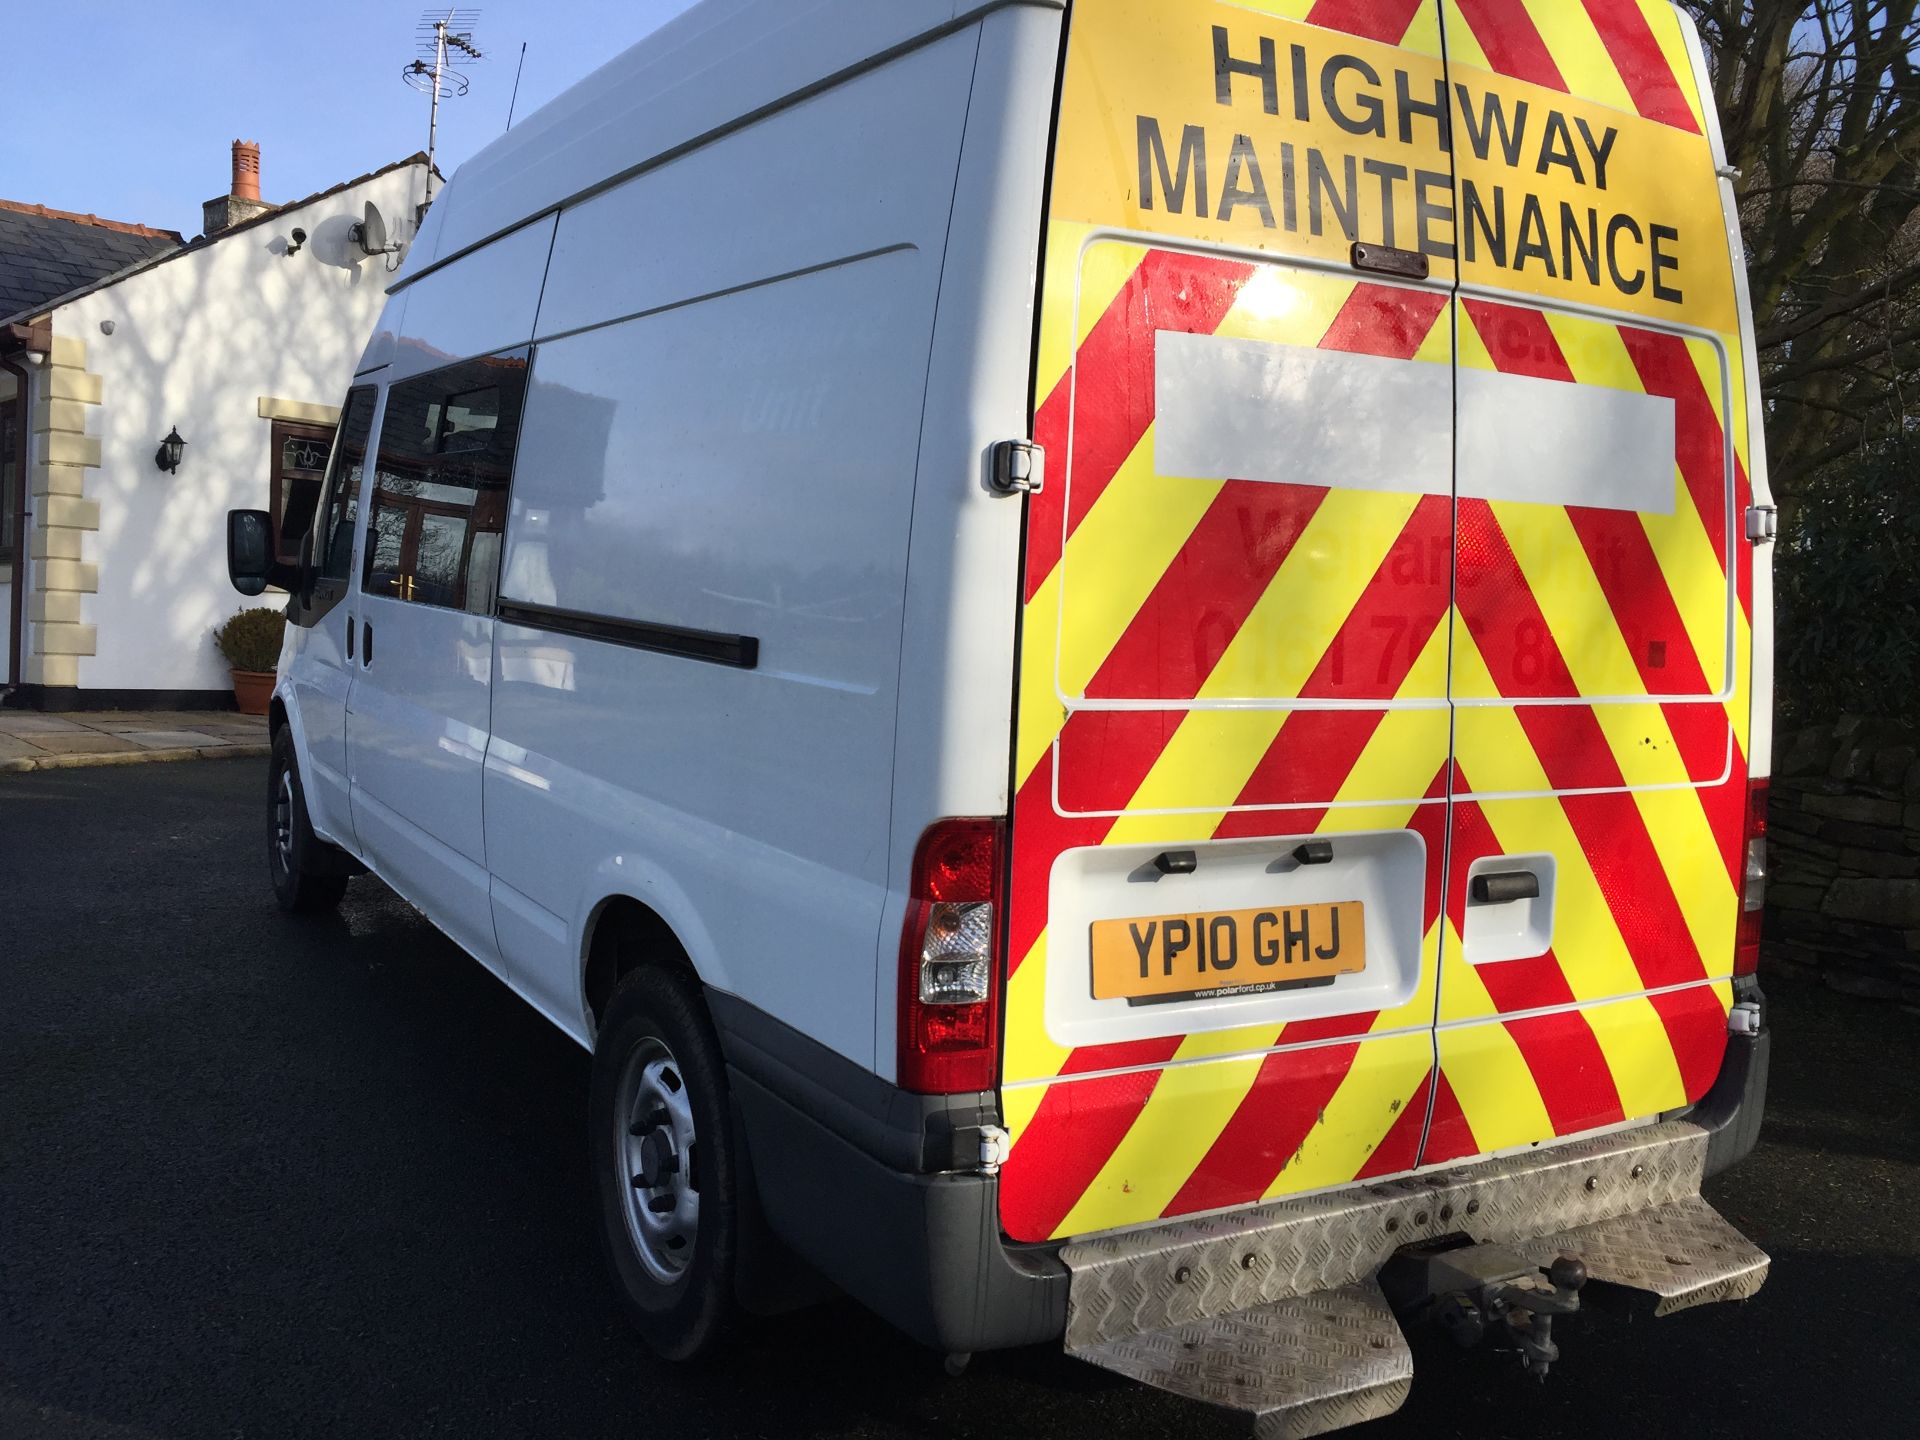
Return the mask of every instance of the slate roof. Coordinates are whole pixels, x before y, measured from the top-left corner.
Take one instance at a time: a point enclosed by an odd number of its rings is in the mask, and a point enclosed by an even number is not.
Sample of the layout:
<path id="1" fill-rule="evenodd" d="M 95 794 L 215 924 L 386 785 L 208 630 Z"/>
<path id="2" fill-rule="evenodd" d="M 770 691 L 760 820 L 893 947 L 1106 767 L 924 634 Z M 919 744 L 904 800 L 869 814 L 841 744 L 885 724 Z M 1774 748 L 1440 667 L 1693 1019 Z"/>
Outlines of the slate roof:
<path id="1" fill-rule="evenodd" d="M 180 247 L 184 238 L 175 232 L 0 199 L 0 316 L 16 315 L 132 265 Z"/>
<path id="2" fill-rule="evenodd" d="M 0 200 L 0 323 L 20 319 L 29 314 L 54 307 L 47 302 L 67 302 L 254 227 L 271 223 L 283 216 L 367 182 L 412 165 L 427 165 L 426 153 L 416 152 L 404 158 L 301 199 L 273 206 L 210 237 L 201 234 L 186 242 L 177 233 L 83 216 Z M 147 237 L 148 248 L 72 284 L 19 302 L 10 299 L 8 270 L 12 264 L 4 222 L 14 214 L 80 221 L 109 229 L 124 238 Z M 431 174 L 443 180 L 436 165 Z"/>

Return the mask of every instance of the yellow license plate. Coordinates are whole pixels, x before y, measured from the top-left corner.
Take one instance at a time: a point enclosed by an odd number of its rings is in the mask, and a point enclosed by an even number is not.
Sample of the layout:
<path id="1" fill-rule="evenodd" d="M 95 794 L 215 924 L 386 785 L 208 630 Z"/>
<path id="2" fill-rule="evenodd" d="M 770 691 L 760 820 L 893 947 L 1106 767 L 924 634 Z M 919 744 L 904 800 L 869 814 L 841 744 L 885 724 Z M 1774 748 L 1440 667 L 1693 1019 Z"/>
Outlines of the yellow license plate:
<path id="1" fill-rule="evenodd" d="M 1207 993 L 1242 992 L 1316 981 L 1329 984 L 1335 976 L 1363 971 L 1365 935 L 1362 902 L 1355 901 L 1092 922 L 1091 929 L 1093 998 L 1160 999 Z"/>

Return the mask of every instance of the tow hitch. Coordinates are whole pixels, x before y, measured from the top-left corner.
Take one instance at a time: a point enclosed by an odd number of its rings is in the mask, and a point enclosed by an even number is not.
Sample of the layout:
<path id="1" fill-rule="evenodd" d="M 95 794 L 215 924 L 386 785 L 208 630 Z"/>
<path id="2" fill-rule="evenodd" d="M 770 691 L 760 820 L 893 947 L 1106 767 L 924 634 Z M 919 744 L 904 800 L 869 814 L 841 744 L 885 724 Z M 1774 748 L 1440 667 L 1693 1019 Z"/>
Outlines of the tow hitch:
<path id="1" fill-rule="evenodd" d="M 1380 1285 L 1396 1315 L 1408 1323 L 1432 1323 L 1464 1349 L 1489 1339 L 1518 1353 L 1523 1368 L 1543 1381 L 1560 1354 L 1551 1336 L 1554 1317 L 1577 1312 L 1588 1275 L 1585 1263 L 1569 1254 L 1557 1257 L 1545 1270 L 1503 1245 L 1440 1241 L 1413 1247 L 1397 1255 L 1380 1271 Z"/>

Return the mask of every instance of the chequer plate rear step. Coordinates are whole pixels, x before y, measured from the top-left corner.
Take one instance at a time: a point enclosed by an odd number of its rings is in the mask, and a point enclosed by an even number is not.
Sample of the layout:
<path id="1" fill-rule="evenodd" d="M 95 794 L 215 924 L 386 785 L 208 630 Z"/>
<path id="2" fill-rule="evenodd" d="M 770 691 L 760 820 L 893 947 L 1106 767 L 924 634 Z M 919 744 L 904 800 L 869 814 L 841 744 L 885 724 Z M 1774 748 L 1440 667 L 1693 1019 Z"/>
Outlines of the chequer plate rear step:
<path id="1" fill-rule="evenodd" d="M 1176 1395 L 1218 1408 L 1247 1414 L 1261 1440 L 1294 1440 L 1391 1414 L 1405 1401 L 1413 1378 L 1412 1354 L 1379 1286 L 1369 1282 L 1263 1304 L 1249 1309 L 1107 1342 L 1074 1353 L 1082 1359 Z"/>
<path id="2" fill-rule="evenodd" d="M 1700 1196 L 1708 1136 L 1697 1126 L 1676 1120 L 1454 1169 L 1075 1241 L 1061 1251 L 1071 1273 L 1066 1349 L 1078 1357 L 1200 1402 L 1245 1414 L 1260 1437 L 1305 1437 L 1390 1413 L 1405 1400 L 1412 1378 L 1411 1355 L 1376 1277 L 1397 1250 L 1454 1235 L 1508 1249 L 1545 1268 L 1562 1253 L 1582 1259 L 1590 1279 L 1653 1294 L 1659 1315 L 1718 1300 L 1744 1299 L 1762 1288 L 1770 1261 Z"/>

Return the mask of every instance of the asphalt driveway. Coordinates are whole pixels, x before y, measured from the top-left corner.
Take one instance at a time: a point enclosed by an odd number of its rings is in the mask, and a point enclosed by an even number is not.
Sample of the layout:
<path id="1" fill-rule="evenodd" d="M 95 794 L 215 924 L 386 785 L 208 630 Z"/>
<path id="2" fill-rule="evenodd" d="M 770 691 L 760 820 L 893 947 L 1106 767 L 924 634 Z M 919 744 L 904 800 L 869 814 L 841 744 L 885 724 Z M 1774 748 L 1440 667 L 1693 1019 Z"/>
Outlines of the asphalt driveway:
<path id="1" fill-rule="evenodd" d="M 750 1328 L 727 1358 L 689 1370 L 654 1362 L 626 1328 L 601 1277 L 583 1163 L 587 1059 L 372 878 L 355 880 L 337 916 L 291 921 L 274 909 L 264 875 L 263 762 L 228 760 L 0 777 L 0 1437 L 561 1436 L 1226 1436 L 1235 1429 L 1042 1349 L 980 1358 L 964 1379 L 849 1303 Z M 1565 1359 L 1542 1387 L 1501 1357 L 1419 1344 L 1414 1395 L 1403 1413 L 1356 1436 L 1915 1435 L 1920 1416 L 1920 1017 L 1802 987 L 1771 986 L 1776 1061 L 1768 1126 L 1758 1155 L 1710 1187 L 1711 1199 L 1774 1256 L 1773 1280 L 1755 1301 L 1648 1322 L 1586 1316 L 1558 1331 Z"/>

